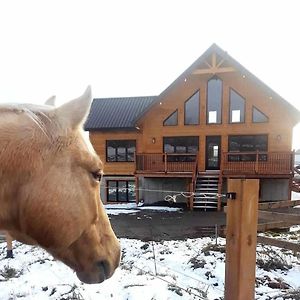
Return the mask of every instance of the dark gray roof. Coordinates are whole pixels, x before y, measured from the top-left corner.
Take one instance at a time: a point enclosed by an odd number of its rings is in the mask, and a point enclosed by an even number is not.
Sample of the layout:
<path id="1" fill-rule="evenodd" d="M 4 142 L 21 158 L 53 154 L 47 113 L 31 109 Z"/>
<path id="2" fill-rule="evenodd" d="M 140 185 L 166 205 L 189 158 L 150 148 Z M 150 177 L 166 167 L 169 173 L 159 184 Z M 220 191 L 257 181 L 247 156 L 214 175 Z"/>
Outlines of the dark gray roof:
<path id="1" fill-rule="evenodd" d="M 122 130 L 135 130 L 135 122 L 138 117 L 152 104 L 157 97 L 155 96 L 143 96 L 145 97 L 107 98 L 99 98 L 93 100 L 89 115 L 86 122 L 84 127 L 86 131 L 101 130 L 119 129 Z"/>

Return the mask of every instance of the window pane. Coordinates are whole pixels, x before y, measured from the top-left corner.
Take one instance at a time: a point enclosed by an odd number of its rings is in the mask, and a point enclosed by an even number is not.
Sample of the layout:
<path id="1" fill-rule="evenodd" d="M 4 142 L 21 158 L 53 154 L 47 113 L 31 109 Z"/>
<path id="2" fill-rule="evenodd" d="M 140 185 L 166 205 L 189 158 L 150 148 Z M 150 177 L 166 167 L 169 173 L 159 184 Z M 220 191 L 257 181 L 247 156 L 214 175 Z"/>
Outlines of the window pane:
<path id="1" fill-rule="evenodd" d="M 128 201 L 131 202 L 135 202 L 136 199 L 134 198 L 136 198 L 135 193 L 135 183 L 132 181 L 128 181 Z"/>
<path id="2" fill-rule="evenodd" d="M 126 161 L 126 148 L 124 147 L 120 147 L 120 145 L 117 149 L 117 161 Z"/>
<path id="3" fill-rule="evenodd" d="M 117 185 L 116 181 L 108 181 L 108 196 L 107 194 L 108 198 L 107 201 L 117 201 Z"/>
<path id="4" fill-rule="evenodd" d="M 231 122 L 233 123 L 237 123 L 241 122 L 241 111 L 239 110 L 232 110 L 231 118 Z"/>
<path id="5" fill-rule="evenodd" d="M 207 123 L 221 123 L 221 117 L 222 97 L 222 81 L 218 78 L 217 77 L 213 77 L 208 81 L 207 94 Z"/>
<path id="6" fill-rule="evenodd" d="M 209 123 L 217 123 L 217 111 L 209 111 Z"/>
<path id="7" fill-rule="evenodd" d="M 252 122 L 255 123 L 261 123 L 268 122 L 269 118 L 263 113 L 257 109 L 258 108 L 253 107 L 252 116 Z"/>
<path id="8" fill-rule="evenodd" d="M 185 102 L 185 125 L 195 125 L 199 124 L 199 98 L 200 94 L 198 90 L 196 93 Z"/>
<path id="9" fill-rule="evenodd" d="M 116 149 L 114 147 L 108 146 L 107 149 L 107 161 L 116 161 Z"/>
<path id="10" fill-rule="evenodd" d="M 238 94 L 238 93 L 231 89 L 230 92 L 230 123 L 240 123 L 245 121 L 245 99 Z"/>
<path id="11" fill-rule="evenodd" d="M 128 148 L 127 151 L 127 161 L 134 161 L 135 148 L 136 147 L 132 146 Z"/>
<path id="12" fill-rule="evenodd" d="M 127 186 L 126 181 L 118 181 L 118 201 L 123 202 L 127 202 Z"/>
<path id="13" fill-rule="evenodd" d="M 164 126 L 174 126 L 178 124 L 178 110 L 177 110 L 174 112 L 166 119 L 165 120 L 163 123 Z"/>

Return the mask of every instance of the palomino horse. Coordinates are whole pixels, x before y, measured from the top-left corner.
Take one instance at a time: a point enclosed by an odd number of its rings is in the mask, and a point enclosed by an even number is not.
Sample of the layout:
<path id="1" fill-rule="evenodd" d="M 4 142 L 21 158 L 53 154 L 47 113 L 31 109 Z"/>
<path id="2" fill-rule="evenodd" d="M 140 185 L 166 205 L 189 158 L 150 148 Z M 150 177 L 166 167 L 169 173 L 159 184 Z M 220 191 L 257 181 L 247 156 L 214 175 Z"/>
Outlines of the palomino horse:
<path id="1" fill-rule="evenodd" d="M 112 276 L 119 263 L 120 257 L 120 245 L 113 231 L 100 199 L 99 190 L 99 184 L 102 172 L 102 164 L 89 142 L 84 138 L 82 126 L 90 107 L 91 99 L 91 91 L 89 87 L 82 96 L 57 108 L 47 105 L 40 106 L 34 105 L 0 105 L 0 229 L 6 230 L 16 239 L 29 244 L 38 244 L 74 270 L 80 280 L 86 283 L 99 283 Z"/>

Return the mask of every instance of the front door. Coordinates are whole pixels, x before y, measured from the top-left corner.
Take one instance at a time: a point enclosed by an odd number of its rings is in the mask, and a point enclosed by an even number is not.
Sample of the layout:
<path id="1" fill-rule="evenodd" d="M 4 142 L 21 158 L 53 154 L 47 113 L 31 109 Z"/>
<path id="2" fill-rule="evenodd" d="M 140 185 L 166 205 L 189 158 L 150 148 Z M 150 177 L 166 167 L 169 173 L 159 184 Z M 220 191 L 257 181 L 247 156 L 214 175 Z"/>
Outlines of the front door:
<path id="1" fill-rule="evenodd" d="M 206 170 L 219 170 L 220 168 L 220 164 L 221 144 L 221 136 L 207 136 L 206 139 Z"/>

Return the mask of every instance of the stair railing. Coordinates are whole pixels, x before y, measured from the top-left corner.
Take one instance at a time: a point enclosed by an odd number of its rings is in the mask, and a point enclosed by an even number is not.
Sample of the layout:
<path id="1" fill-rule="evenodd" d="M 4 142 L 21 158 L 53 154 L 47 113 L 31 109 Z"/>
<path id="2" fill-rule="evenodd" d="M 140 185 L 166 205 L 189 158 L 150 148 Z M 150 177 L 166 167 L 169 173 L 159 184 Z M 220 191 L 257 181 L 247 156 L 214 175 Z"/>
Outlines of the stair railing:
<path id="1" fill-rule="evenodd" d="M 194 196 L 193 192 L 194 193 L 196 189 L 196 185 L 198 173 L 198 156 L 197 154 L 195 161 L 194 170 L 193 170 L 191 186 L 190 187 L 190 191 L 192 194 L 190 198 L 189 196 L 189 206 L 190 210 L 193 210 Z"/>

